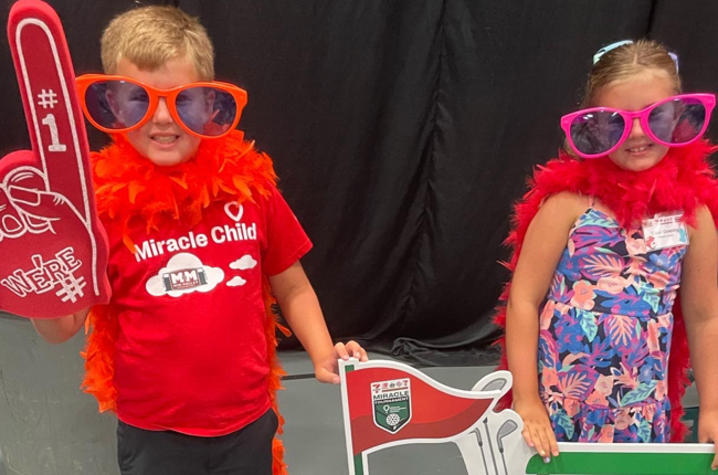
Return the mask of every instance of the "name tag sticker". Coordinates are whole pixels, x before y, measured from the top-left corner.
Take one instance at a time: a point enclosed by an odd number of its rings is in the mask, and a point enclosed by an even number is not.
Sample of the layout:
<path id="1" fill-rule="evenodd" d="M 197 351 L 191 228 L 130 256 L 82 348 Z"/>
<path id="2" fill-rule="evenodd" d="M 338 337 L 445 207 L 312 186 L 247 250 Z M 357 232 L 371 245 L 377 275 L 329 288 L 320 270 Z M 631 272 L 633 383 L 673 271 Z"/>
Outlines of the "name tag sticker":
<path id="1" fill-rule="evenodd" d="M 682 220 L 683 215 L 682 211 L 659 213 L 650 218 L 643 219 L 642 226 L 646 246 L 649 251 L 662 249 L 671 247 L 684 246 L 689 244 L 687 228 L 685 224 Z"/>

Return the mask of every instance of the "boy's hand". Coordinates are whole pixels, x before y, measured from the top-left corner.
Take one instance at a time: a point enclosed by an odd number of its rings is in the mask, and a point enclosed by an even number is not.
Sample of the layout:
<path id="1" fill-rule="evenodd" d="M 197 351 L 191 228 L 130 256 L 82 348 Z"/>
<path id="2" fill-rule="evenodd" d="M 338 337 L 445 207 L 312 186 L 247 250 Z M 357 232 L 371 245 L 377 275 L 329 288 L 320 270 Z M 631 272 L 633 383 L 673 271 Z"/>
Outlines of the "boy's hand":
<path id="1" fill-rule="evenodd" d="M 514 399 L 513 409 L 518 413 L 522 420 L 524 425 L 522 434 L 528 445 L 535 448 L 539 455 L 544 458 L 545 463 L 549 461 L 551 455 L 558 456 L 558 445 L 545 407 L 538 396 L 528 401 Z"/>
<path id="2" fill-rule="evenodd" d="M 106 302 L 109 297 L 109 286 L 106 275 L 107 245 L 101 225 L 96 216 L 88 161 L 89 149 L 74 83 L 74 73 L 61 24 L 56 14 L 47 4 L 34 0 L 21 0 L 12 7 L 8 22 L 8 33 L 33 150 L 15 152 L 3 158 L 0 164 L 0 256 L 0 308 L 21 316 L 40 318 L 51 318 L 72 314 L 94 304 Z"/>
<path id="3" fill-rule="evenodd" d="M 715 471 L 718 467 L 718 410 L 705 410 L 702 406 L 699 410 L 698 433 L 698 443 L 713 443 L 715 447 L 715 453 L 716 453 L 710 467 Z"/>
<path id="4" fill-rule="evenodd" d="M 315 376 L 320 382 L 336 384 L 339 384 L 340 380 L 338 373 L 338 368 L 337 359 L 348 360 L 351 356 L 361 361 L 367 361 L 368 357 L 366 351 L 356 342 L 352 340 L 345 344 L 340 342 L 334 345 L 334 353 L 322 361 L 315 367 Z"/>

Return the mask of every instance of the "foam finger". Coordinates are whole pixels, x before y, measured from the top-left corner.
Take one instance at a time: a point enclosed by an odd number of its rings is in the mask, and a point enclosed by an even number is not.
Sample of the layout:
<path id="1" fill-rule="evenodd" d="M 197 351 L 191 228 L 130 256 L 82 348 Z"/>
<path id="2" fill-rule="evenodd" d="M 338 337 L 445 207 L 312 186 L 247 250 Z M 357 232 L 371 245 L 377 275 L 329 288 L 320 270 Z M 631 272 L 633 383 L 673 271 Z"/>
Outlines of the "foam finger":
<path id="1" fill-rule="evenodd" d="M 27 219 L 26 228 L 35 234 L 41 235 L 49 229 L 47 223 L 51 219 L 56 220 L 70 242 L 82 242 L 82 248 L 87 250 L 82 259 L 88 266 L 86 277 L 90 279 L 92 292 L 101 300 L 110 292 L 105 273 L 107 253 L 106 239 L 95 210 L 89 162 L 89 146 L 75 86 L 75 75 L 60 19 L 49 5 L 39 0 L 19 0 L 12 7 L 8 18 L 7 31 L 33 152 L 14 152 L 3 159 L 7 173 L 4 180 L 6 188 L 14 187 L 20 197 L 18 203 Z M 64 211 L 57 216 L 47 216 L 59 204 Z M 28 206 L 35 207 L 33 211 L 27 211 Z M 33 199 L 32 190 L 38 192 Z"/>
<path id="2" fill-rule="evenodd" d="M 38 165 L 45 177 L 44 190 L 62 194 L 72 203 L 87 224 L 91 221 L 90 207 L 92 203 L 88 162 L 89 149 L 74 82 L 74 72 L 61 23 L 55 12 L 46 4 L 37 0 L 21 0 L 12 7 L 8 21 L 8 34 L 33 151 L 40 161 Z"/>

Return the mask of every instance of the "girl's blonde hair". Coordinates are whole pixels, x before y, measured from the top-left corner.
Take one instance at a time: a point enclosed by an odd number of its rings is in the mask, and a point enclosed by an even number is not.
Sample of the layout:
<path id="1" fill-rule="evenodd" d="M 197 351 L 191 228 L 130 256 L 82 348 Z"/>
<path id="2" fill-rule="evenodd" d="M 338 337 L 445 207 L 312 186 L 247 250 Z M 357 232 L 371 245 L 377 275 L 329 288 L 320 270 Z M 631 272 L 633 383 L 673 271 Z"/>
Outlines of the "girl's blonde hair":
<path id="1" fill-rule="evenodd" d="M 133 9 L 119 15 L 112 20 L 104 31 L 101 40 L 101 57 L 105 74 L 115 74 L 120 59 L 125 58 L 141 69 L 153 70 L 160 67 L 169 60 L 185 56 L 192 61 L 201 80 L 208 81 L 214 79 L 214 50 L 206 30 L 197 19 L 174 7 L 153 5 Z"/>
<path id="2" fill-rule="evenodd" d="M 676 63 L 663 45 L 653 40 L 641 39 L 634 42 L 622 45 L 604 54 L 595 64 L 589 74 L 586 85 L 582 107 L 591 107 L 596 105 L 594 101 L 597 95 L 602 89 L 610 84 L 631 78 L 650 69 L 664 71 L 672 82 L 676 93 L 681 93 L 681 81 Z"/>

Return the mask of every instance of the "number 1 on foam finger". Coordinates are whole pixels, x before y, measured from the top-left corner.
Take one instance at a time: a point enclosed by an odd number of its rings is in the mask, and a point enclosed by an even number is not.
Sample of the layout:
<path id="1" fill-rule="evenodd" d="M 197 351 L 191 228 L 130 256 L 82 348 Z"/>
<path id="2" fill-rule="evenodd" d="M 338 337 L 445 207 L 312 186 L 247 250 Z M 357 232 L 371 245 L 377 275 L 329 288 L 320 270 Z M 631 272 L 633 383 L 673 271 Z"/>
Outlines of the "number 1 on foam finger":
<path id="1" fill-rule="evenodd" d="M 50 130 L 51 138 L 51 142 L 48 147 L 48 152 L 63 152 L 67 150 L 66 144 L 59 143 L 59 136 L 56 121 L 54 116 L 51 112 L 42 119 L 41 123 L 48 126 Z"/>

